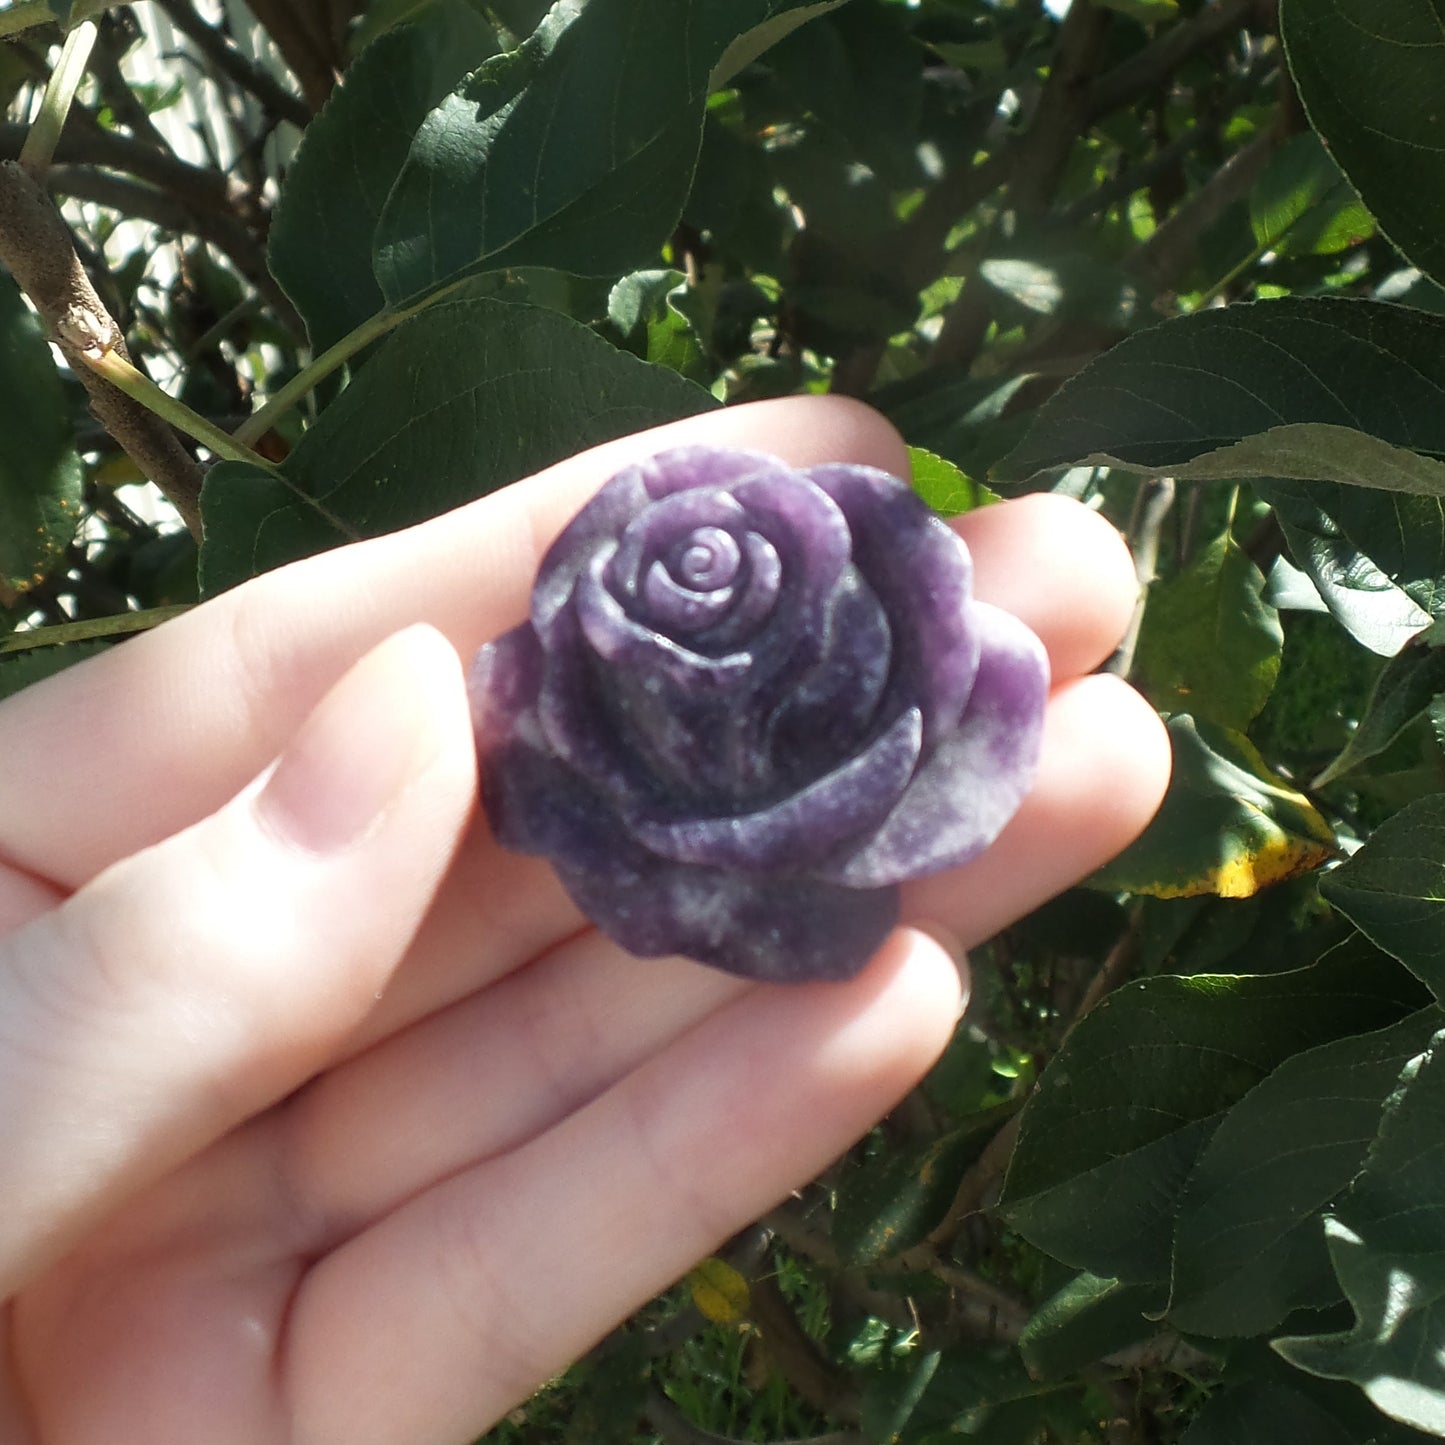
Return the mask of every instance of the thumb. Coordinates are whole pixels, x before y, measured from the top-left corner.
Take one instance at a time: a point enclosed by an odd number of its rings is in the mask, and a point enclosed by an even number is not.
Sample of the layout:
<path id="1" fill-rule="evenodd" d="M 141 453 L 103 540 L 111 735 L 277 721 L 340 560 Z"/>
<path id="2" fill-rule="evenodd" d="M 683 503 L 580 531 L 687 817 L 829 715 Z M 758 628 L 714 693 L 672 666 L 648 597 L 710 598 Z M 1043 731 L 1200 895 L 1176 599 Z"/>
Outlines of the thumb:
<path id="1" fill-rule="evenodd" d="M 340 680 L 300 729 L 276 765 L 216 814 L 107 870 L 54 910 L 0 941 L 0 1286 L 0 1301 L 118 1202 L 312 1075 L 373 1005 L 414 934 L 456 846 L 474 795 L 474 753 L 461 667 L 452 646 L 431 628 L 414 627 L 381 644 Z"/>

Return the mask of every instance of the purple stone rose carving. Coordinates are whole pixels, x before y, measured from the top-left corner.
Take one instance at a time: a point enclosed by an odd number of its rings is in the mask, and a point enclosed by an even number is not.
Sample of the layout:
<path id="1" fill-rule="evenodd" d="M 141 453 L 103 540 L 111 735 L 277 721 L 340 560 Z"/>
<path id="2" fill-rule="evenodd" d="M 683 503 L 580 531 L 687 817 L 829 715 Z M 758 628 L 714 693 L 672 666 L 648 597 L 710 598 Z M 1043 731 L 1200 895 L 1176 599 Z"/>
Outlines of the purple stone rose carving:
<path id="1" fill-rule="evenodd" d="M 900 881 L 963 863 L 993 842 L 1031 785 L 1049 676 L 1042 646 L 1021 621 L 971 597 L 971 560 L 963 542 L 900 480 L 873 468 L 830 464 L 797 471 L 763 454 L 694 447 L 664 452 L 613 477 L 562 533 L 541 563 L 528 622 L 481 649 L 469 678 L 486 810 L 499 843 L 549 858 L 575 902 L 609 936 L 638 956 L 679 953 L 747 977 L 778 981 L 846 978 L 859 970 L 898 919 Z"/>

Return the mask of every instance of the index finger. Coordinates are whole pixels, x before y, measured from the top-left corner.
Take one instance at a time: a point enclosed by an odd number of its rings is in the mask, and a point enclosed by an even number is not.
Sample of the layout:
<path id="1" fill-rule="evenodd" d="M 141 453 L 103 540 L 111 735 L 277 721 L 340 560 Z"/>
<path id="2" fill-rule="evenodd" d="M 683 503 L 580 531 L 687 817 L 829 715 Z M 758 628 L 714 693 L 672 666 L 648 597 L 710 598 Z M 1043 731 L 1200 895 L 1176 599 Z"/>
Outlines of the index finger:
<path id="1" fill-rule="evenodd" d="M 0 862 L 68 889 L 78 887 L 106 866 L 211 814 L 273 759 L 310 710 L 352 663 L 393 632 L 420 621 L 436 626 L 468 660 L 480 644 L 522 620 L 541 552 L 596 488 L 628 463 L 681 443 L 754 448 L 799 465 L 852 460 L 907 476 L 907 455 L 895 431 L 871 409 L 842 397 L 791 397 L 704 414 L 604 444 L 468 506 L 404 531 L 345 547 L 269 573 L 160 628 L 20 694 L 0 708 Z"/>

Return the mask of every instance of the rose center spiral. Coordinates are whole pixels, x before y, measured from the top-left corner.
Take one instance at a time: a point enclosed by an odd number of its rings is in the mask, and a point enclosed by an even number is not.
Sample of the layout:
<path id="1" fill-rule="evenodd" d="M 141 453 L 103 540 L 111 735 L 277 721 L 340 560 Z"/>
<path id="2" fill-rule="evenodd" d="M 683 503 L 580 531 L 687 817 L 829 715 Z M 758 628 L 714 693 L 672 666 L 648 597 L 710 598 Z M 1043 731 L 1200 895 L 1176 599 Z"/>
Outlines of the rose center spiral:
<path id="1" fill-rule="evenodd" d="M 674 574 L 680 584 L 693 591 L 710 591 L 730 585 L 736 578 L 741 560 L 741 551 L 735 538 L 721 527 L 704 526 L 690 533 L 676 558 Z"/>

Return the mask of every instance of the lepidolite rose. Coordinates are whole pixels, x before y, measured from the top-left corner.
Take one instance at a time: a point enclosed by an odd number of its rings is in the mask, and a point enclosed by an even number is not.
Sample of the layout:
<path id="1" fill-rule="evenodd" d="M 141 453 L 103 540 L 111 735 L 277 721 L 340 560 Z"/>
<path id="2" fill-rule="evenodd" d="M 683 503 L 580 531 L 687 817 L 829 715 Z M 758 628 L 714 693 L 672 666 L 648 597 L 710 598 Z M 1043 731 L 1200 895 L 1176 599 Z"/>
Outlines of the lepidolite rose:
<path id="1" fill-rule="evenodd" d="M 1028 790 L 1036 764 L 1048 677 L 1044 649 L 1021 621 L 971 596 L 971 561 L 963 542 L 901 481 L 877 469 L 835 464 L 796 470 L 762 454 L 688 447 L 660 454 L 615 476 L 561 534 L 542 561 L 528 621 L 480 651 L 469 679 L 487 816 L 503 846 L 549 857 L 572 898 L 603 932 L 637 955 L 682 954 L 748 977 L 778 981 L 845 978 L 859 970 L 898 919 L 899 882 L 968 861 L 995 839 Z"/>

